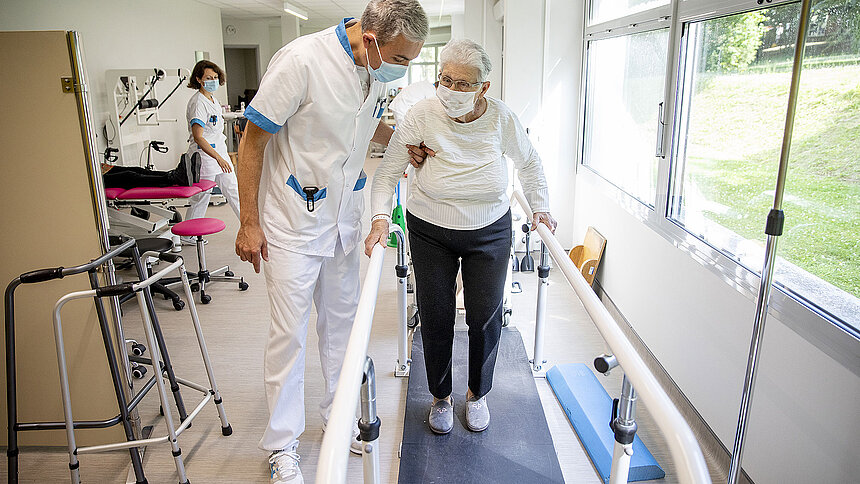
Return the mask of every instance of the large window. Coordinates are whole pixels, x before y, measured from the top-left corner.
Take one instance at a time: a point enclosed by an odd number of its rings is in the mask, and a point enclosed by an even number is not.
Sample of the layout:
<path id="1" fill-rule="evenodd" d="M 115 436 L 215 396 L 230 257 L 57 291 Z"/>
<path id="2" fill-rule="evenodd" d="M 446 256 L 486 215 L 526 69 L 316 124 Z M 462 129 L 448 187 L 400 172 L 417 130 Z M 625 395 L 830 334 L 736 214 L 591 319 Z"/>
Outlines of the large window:
<path id="1" fill-rule="evenodd" d="M 669 0 L 594 0 L 591 4 L 591 9 L 589 13 L 589 23 L 594 24 L 622 17 L 663 5 L 670 4 Z"/>
<path id="2" fill-rule="evenodd" d="M 673 199 L 669 215 L 691 232 L 755 272 L 760 271 L 763 259 L 764 221 L 772 205 L 784 127 L 799 6 L 792 4 L 688 24 L 685 31 L 681 97 Z M 812 15 L 791 146 L 785 199 L 786 227 L 778 248 L 777 284 L 844 320 L 856 319 L 860 289 L 860 72 L 860 11 L 850 11 L 845 2 L 819 2 Z"/>
<path id="3" fill-rule="evenodd" d="M 784 131 L 801 3 L 782 0 L 742 3 L 731 0 L 682 0 L 675 19 L 666 0 L 591 0 L 585 33 L 586 59 L 582 163 L 610 183 L 603 186 L 624 198 L 628 195 L 655 209 L 644 212 L 631 208 L 640 219 L 747 294 L 755 294 L 764 259 L 765 221 L 773 202 Z M 787 223 L 778 245 L 773 305 L 778 310 L 805 314 L 802 324 L 821 317 L 860 333 L 860 11 L 855 0 L 813 0 L 791 144 L 783 206 Z M 669 111 L 664 129 L 666 157 L 655 156 L 658 139 L 658 116 L 661 103 Z"/>
<path id="4" fill-rule="evenodd" d="M 657 179 L 658 159 L 655 155 L 659 112 L 663 97 L 668 43 L 668 29 L 591 41 L 588 45 L 586 92 L 586 110 L 584 163 L 609 181 L 649 206 L 654 206 Z"/>

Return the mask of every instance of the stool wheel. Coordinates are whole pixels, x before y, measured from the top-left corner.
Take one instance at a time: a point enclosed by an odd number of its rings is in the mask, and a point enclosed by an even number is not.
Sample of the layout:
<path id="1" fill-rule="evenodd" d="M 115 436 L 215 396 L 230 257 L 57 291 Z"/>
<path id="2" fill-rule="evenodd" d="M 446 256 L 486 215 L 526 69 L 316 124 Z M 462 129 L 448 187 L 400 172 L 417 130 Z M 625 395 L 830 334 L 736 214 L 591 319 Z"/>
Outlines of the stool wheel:
<path id="1" fill-rule="evenodd" d="M 200 290 L 200 286 L 199 283 L 192 283 L 190 286 L 191 291 L 193 292 L 197 292 Z"/>
<path id="2" fill-rule="evenodd" d="M 132 376 L 137 379 L 141 379 L 146 375 L 147 371 L 146 367 L 138 365 L 133 368 L 132 369 Z"/>
<path id="3" fill-rule="evenodd" d="M 239 283 L 239 289 L 242 291 L 244 291 L 248 289 L 249 288 L 249 284 L 243 281 Z"/>
<path id="4" fill-rule="evenodd" d="M 174 307 L 176 311 L 181 311 L 185 306 L 185 305 L 184 301 L 178 299 L 173 301 L 173 307 Z"/>
<path id="5" fill-rule="evenodd" d="M 211 296 L 207 294 L 203 294 L 202 296 L 201 294 L 201 303 L 204 304 L 209 304 L 211 301 Z"/>
<path id="6" fill-rule="evenodd" d="M 131 345 L 132 353 L 137 356 L 142 356 L 145 352 L 147 348 L 146 347 L 146 346 L 140 343 L 135 343 Z"/>
<path id="7" fill-rule="evenodd" d="M 234 272 L 230 271 L 227 271 L 223 274 L 228 277 L 232 277 L 235 276 Z"/>

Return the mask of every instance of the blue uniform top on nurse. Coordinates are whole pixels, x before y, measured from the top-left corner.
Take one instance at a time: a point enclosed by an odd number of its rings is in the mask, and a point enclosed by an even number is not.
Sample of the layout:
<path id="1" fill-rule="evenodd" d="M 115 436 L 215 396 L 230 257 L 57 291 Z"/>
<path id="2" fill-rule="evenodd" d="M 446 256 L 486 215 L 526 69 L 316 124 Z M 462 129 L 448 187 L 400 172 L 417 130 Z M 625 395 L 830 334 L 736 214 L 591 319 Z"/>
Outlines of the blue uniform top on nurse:
<path id="1" fill-rule="evenodd" d="M 318 408 L 324 427 L 328 419 L 360 292 L 360 243 L 366 176 L 363 169 L 370 140 L 387 145 L 393 131 L 380 120 L 387 101 L 385 83 L 403 77 L 410 61 L 418 56 L 430 27 L 425 13 L 417 0 L 370 0 L 360 20 L 347 19 L 323 31 L 299 37 L 279 50 L 272 58 L 255 96 L 243 113 L 249 121 L 239 148 L 239 188 L 242 210 L 235 252 L 257 270 L 264 269 L 272 319 L 265 353 L 264 378 L 269 420 L 258 446 L 268 454 L 272 484 L 303 483 L 299 464 L 298 441 L 305 429 L 304 378 L 306 337 L 311 309 L 315 305 L 324 394 Z M 361 445 L 354 441 L 350 451 L 361 453 Z M 422 159 L 425 152 L 415 146 L 415 158 Z"/>
<path id="2" fill-rule="evenodd" d="M 208 60 L 200 60 L 194 67 L 187 87 L 197 90 L 189 100 L 186 112 L 187 125 L 189 132 L 187 158 L 190 159 L 194 152 L 199 153 L 201 161 L 200 178 L 213 181 L 218 185 L 227 202 L 238 218 L 240 213 L 239 206 L 238 183 L 227 150 L 221 104 L 214 96 L 218 89 L 225 84 L 226 78 L 223 70 L 216 64 Z M 211 190 L 196 195 L 190 199 L 191 205 L 186 214 L 186 219 L 199 218 L 204 216 L 211 196 Z"/>

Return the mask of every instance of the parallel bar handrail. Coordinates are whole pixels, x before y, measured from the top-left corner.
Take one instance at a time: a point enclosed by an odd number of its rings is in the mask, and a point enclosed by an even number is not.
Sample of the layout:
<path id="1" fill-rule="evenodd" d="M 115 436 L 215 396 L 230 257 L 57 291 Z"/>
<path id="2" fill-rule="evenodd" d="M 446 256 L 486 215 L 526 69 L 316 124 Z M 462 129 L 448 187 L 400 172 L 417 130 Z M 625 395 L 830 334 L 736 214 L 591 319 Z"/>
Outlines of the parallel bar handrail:
<path id="1" fill-rule="evenodd" d="M 686 422 L 625 335 L 569 258 L 566 252 L 546 225 L 540 223 L 537 230 L 555 262 L 579 298 L 600 333 L 613 352 L 624 372 L 649 410 L 658 426 L 666 438 L 680 481 L 684 483 L 711 483 L 710 475 L 698 442 Z M 513 198 L 528 215 L 532 213 L 530 206 L 520 191 L 514 191 Z"/>
<path id="2" fill-rule="evenodd" d="M 345 483 L 348 464 L 349 449 L 356 408 L 357 408 L 369 342 L 385 251 L 383 246 L 376 244 L 372 250 L 352 328 L 341 368 L 338 384 L 320 452 L 316 475 L 316 483 Z M 401 231 L 400 227 L 392 224 L 391 231 Z"/>

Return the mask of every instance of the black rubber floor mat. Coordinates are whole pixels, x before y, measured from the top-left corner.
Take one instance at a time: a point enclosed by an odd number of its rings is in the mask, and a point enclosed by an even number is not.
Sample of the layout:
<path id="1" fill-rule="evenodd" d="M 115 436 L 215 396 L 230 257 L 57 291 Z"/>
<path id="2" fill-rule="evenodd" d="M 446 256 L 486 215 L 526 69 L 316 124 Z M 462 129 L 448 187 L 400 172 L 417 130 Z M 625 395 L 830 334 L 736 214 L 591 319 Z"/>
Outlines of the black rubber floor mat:
<path id="1" fill-rule="evenodd" d="M 436 435 L 428 428 L 427 419 L 432 398 L 428 390 L 420 331 L 416 331 L 413 342 L 411 375 L 409 380 L 399 473 L 399 483 L 564 483 L 562 474 L 520 333 L 515 328 L 503 328 L 495 371 L 493 388 L 487 396 L 487 404 L 491 413 L 490 426 L 483 432 L 470 432 L 465 425 L 465 398 L 467 382 L 467 360 L 468 336 L 465 331 L 455 331 L 453 373 L 455 422 L 453 430 L 447 435 Z"/>

